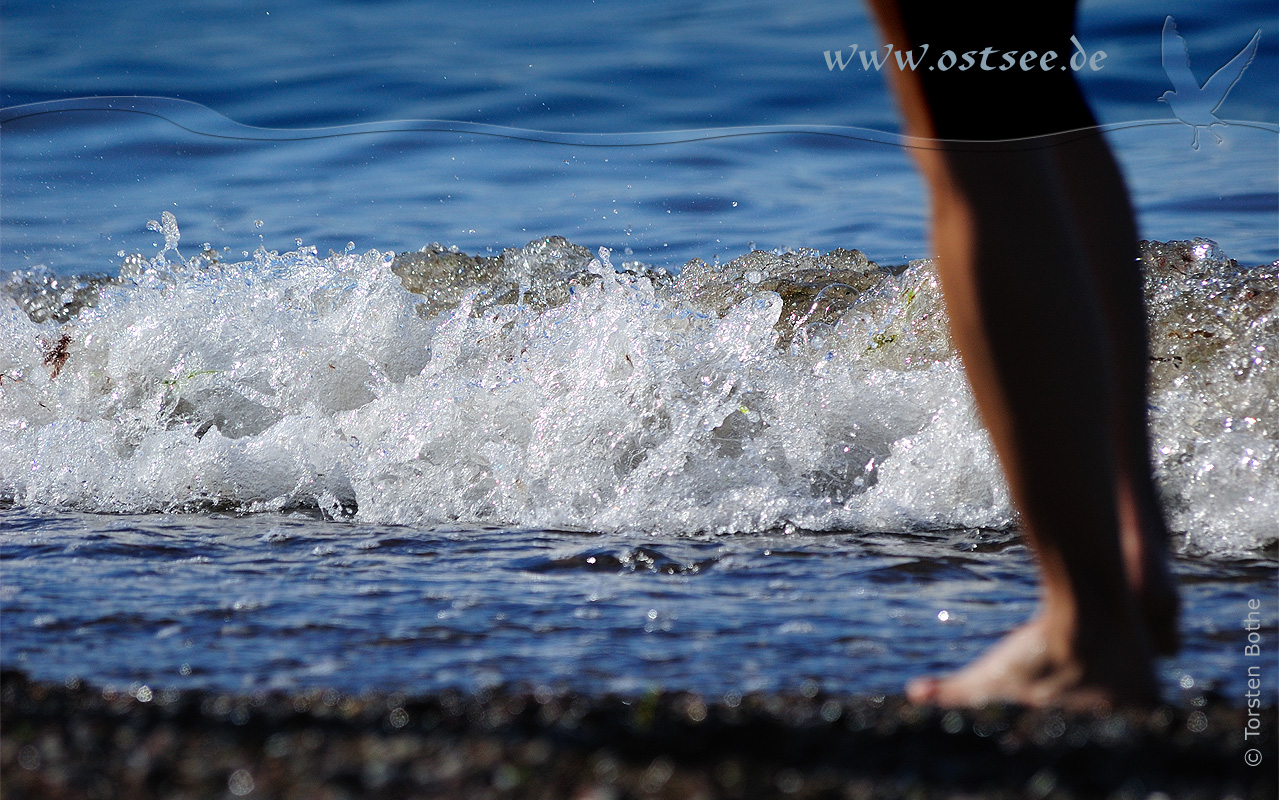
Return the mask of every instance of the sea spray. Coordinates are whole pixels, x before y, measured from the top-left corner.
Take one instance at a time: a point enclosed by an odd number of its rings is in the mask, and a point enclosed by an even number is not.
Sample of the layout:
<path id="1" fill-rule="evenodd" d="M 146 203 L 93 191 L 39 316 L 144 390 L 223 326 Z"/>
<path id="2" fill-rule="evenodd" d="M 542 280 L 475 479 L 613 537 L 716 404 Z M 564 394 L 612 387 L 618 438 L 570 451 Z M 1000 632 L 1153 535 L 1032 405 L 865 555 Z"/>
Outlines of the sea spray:
<path id="1" fill-rule="evenodd" d="M 1016 524 L 1009 497 L 948 336 L 946 315 L 932 262 L 885 268 L 854 250 L 749 253 L 722 265 L 692 261 L 676 275 L 549 237 L 490 258 L 431 245 L 418 253 L 259 252 L 243 263 L 221 263 L 213 250 L 182 260 L 175 221 L 159 256 L 126 258 L 117 278 L 58 279 L 36 273 L 11 274 L 0 302 L 0 494 L 21 506 L 112 512 L 318 507 L 331 516 L 423 526 L 458 523 L 610 531 L 755 531 L 786 527 L 863 530 L 1006 528 Z M 1186 547 L 1213 552 L 1255 551 L 1276 541 L 1276 266 L 1241 268 L 1206 241 L 1144 245 L 1143 263 L 1151 309 L 1153 454 L 1168 512 Z"/>

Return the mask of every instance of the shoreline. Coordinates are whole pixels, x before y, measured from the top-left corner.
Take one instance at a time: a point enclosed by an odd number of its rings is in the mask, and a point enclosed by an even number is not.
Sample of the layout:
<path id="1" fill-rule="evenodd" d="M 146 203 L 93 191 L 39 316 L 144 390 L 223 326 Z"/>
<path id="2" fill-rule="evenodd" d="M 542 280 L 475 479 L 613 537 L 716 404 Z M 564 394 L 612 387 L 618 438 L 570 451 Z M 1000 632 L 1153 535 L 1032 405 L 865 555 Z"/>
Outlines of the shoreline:
<path id="1" fill-rule="evenodd" d="M 1158 792 L 1170 798 L 1214 797 L 1267 798 L 1276 797 L 1276 708 L 1263 710 L 1261 733 L 1244 744 L 1247 711 L 1213 697 L 1146 710 L 1127 709 L 1097 714 L 998 708 L 961 712 L 913 707 L 900 696 L 844 696 L 797 693 L 758 693 L 709 699 L 681 691 L 629 697 L 501 688 L 477 694 L 449 691 L 411 695 L 388 691 L 344 694 L 331 690 L 242 694 L 135 687 L 132 693 L 32 681 L 19 671 L 0 672 L 0 766 L 3 798 L 197 798 L 201 797 L 342 798 L 753 798 L 1131 797 L 1140 800 Z M 1264 754 L 1257 768 L 1244 763 L 1250 746 Z"/>

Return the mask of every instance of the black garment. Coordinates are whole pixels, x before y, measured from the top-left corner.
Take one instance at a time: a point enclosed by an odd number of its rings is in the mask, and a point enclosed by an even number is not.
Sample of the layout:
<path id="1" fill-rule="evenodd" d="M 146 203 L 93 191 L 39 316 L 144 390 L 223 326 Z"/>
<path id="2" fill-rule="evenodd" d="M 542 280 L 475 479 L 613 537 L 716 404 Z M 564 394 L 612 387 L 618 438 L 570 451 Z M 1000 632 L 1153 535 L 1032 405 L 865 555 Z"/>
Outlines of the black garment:
<path id="1" fill-rule="evenodd" d="M 1035 3 L 1035 13 L 1015 20 L 1008 11 L 970 3 L 904 0 L 899 5 L 908 42 L 895 44 L 895 48 L 910 47 L 923 56 L 916 70 L 932 112 L 935 138 L 984 141 L 1017 139 L 1067 132 L 1097 125 L 1076 84 L 1070 58 L 1075 54 L 1077 65 L 1084 61 L 1071 41 L 1076 3 L 1072 0 Z M 1042 70 L 1041 60 L 1050 50 L 1056 54 Z M 1022 70 L 1023 56 L 1030 50 L 1037 54 L 1024 62 L 1031 68 Z M 984 70 L 982 50 L 992 49 L 986 56 Z M 885 67 L 898 69 L 897 60 Z M 1009 59 L 1004 54 L 1017 52 Z"/>

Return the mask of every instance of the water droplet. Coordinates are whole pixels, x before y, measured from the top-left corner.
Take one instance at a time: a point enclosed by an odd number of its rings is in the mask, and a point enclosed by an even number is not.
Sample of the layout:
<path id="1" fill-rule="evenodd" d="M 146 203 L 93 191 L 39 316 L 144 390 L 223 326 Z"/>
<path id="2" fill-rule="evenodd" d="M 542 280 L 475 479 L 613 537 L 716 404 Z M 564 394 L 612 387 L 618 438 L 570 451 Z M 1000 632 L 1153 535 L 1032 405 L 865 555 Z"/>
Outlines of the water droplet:
<path id="1" fill-rule="evenodd" d="M 175 215 L 168 211 L 163 211 L 161 217 L 161 221 L 162 231 L 165 238 L 165 250 L 176 250 L 180 238 L 180 234 Z"/>

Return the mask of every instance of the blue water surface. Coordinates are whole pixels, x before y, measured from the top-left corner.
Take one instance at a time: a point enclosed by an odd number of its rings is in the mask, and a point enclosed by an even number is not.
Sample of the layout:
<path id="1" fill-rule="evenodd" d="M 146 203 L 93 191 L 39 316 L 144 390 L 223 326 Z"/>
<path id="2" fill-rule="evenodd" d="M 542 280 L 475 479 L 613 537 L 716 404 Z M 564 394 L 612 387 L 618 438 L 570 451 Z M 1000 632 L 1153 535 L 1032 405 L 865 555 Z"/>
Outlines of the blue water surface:
<path id="1" fill-rule="evenodd" d="M 905 147 L 874 141 L 900 125 L 882 73 L 829 68 L 824 52 L 878 44 L 864 4 L 717 2 L 685 6 L 602 2 L 445 4 L 435 3 L 162 4 L 151 2 L 48 4 L 6 1 L 0 51 L 5 158 L 0 166 L 0 269 L 46 266 L 61 274 L 116 270 L 119 250 L 152 252 L 145 222 L 174 211 L 188 239 L 236 251 L 292 248 L 294 239 L 339 251 L 347 243 L 403 251 L 437 240 L 475 253 L 519 245 L 549 233 L 625 251 L 648 263 L 677 269 L 691 257 L 732 257 L 751 247 L 857 247 L 884 263 L 928 256 L 924 194 Z M 1099 70 L 1078 73 L 1132 183 L 1146 239 L 1213 238 L 1243 264 L 1276 259 L 1276 10 L 1259 2 L 1235 3 L 1227 16 L 1191 3 L 1085 3 L 1078 36 L 1089 52 L 1106 52 Z M 1192 151 L 1191 134 L 1156 97 L 1170 87 L 1160 62 L 1160 31 L 1166 14 L 1175 16 L 1201 80 L 1262 31 L 1258 54 L 1219 110 L 1221 118 L 1249 123 L 1217 129 L 1225 139 Z M 140 113 L 76 111 L 41 104 L 84 96 L 141 95 Z M 518 129 L 481 135 L 394 129 L 403 120 L 442 120 Z M 193 116 L 174 99 L 199 104 L 245 128 L 224 139 L 226 123 Z M 628 134 L 683 131 L 683 143 L 643 144 Z M 263 140 L 252 128 L 287 129 L 295 138 Z M 607 146 L 591 146 L 592 135 L 612 135 Z M 568 141 L 536 133 L 580 134 Z"/>
<path id="2" fill-rule="evenodd" d="M 881 73 L 829 69 L 823 51 L 876 46 L 878 35 L 862 3 L 723 1 L 691 4 L 622 2 L 204 2 L 3 0 L 0 12 L 0 274 L 45 267 L 60 275 L 116 272 L 125 253 L 155 254 L 164 243 L 145 223 L 175 213 L 187 245 L 209 243 L 234 261 L 260 246 L 412 250 L 434 241 L 486 254 L 552 234 L 675 270 L 692 257 L 727 259 L 755 247 L 857 248 L 888 265 L 928 256 L 925 199 Z M 766 533 L 717 539 L 597 537 L 551 531 L 363 529 L 313 518 L 174 515 L 120 518 L 0 510 L 4 662 L 40 677 L 232 688 L 332 684 L 416 689 L 522 680 L 637 692 L 653 686 L 709 691 L 791 688 L 810 680 L 837 691 L 895 691 L 907 676 L 962 665 L 1035 608 L 1031 558 L 1011 536 L 974 531 L 909 538 Z M 1080 78 L 1130 181 L 1146 239 L 1212 238 L 1243 264 L 1277 259 L 1277 19 L 1275 5 L 1249 0 L 1230 4 L 1084 2 L 1078 31 L 1086 48 L 1107 53 L 1104 68 Z M 1244 696 L 1243 620 L 1249 598 L 1264 598 L 1264 633 L 1275 643 L 1274 552 L 1238 561 L 1183 559 L 1189 648 L 1160 669 L 1168 693 L 1216 686 L 1235 702 Z M 1192 149 L 1192 132 L 1155 98 L 1170 87 L 1160 63 L 1160 29 L 1167 14 L 1175 16 L 1201 81 L 1261 31 L 1259 53 L 1218 112 L 1233 123 Z M 72 102 L 111 95 L 141 98 L 112 104 Z"/>
<path id="3" fill-rule="evenodd" d="M 708 694 L 815 687 L 838 693 L 896 693 L 910 677 L 953 669 L 976 657 L 993 641 L 1034 613 L 1038 594 L 1030 555 L 1016 533 L 979 531 L 921 534 L 770 532 L 747 536 L 601 535 L 541 530 L 372 527 L 329 522 L 303 515 L 45 516 L 0 510 L 4 661 L 46 680 L 85 679 L 117 686 L 214 687 L 229 690 L 331 686 L 351 691 L 452 687 L 474 690 L 499 683 L 636 694 L 655 689 L 682 689 Z M 1250 600 L 1259 603 L 1253 627 L 1270 650 L 1276 640 L 1273 559 L 1262 557 L 1177 560 L 1185 600 L 1184 649 L 1158 666 L 1165 697 L 1185 701 L 1211 690 L 1242 706 L 1247 686 Z M 1263 698 L 1276 702 L 1274 657 L 1265 663 Z"/>

